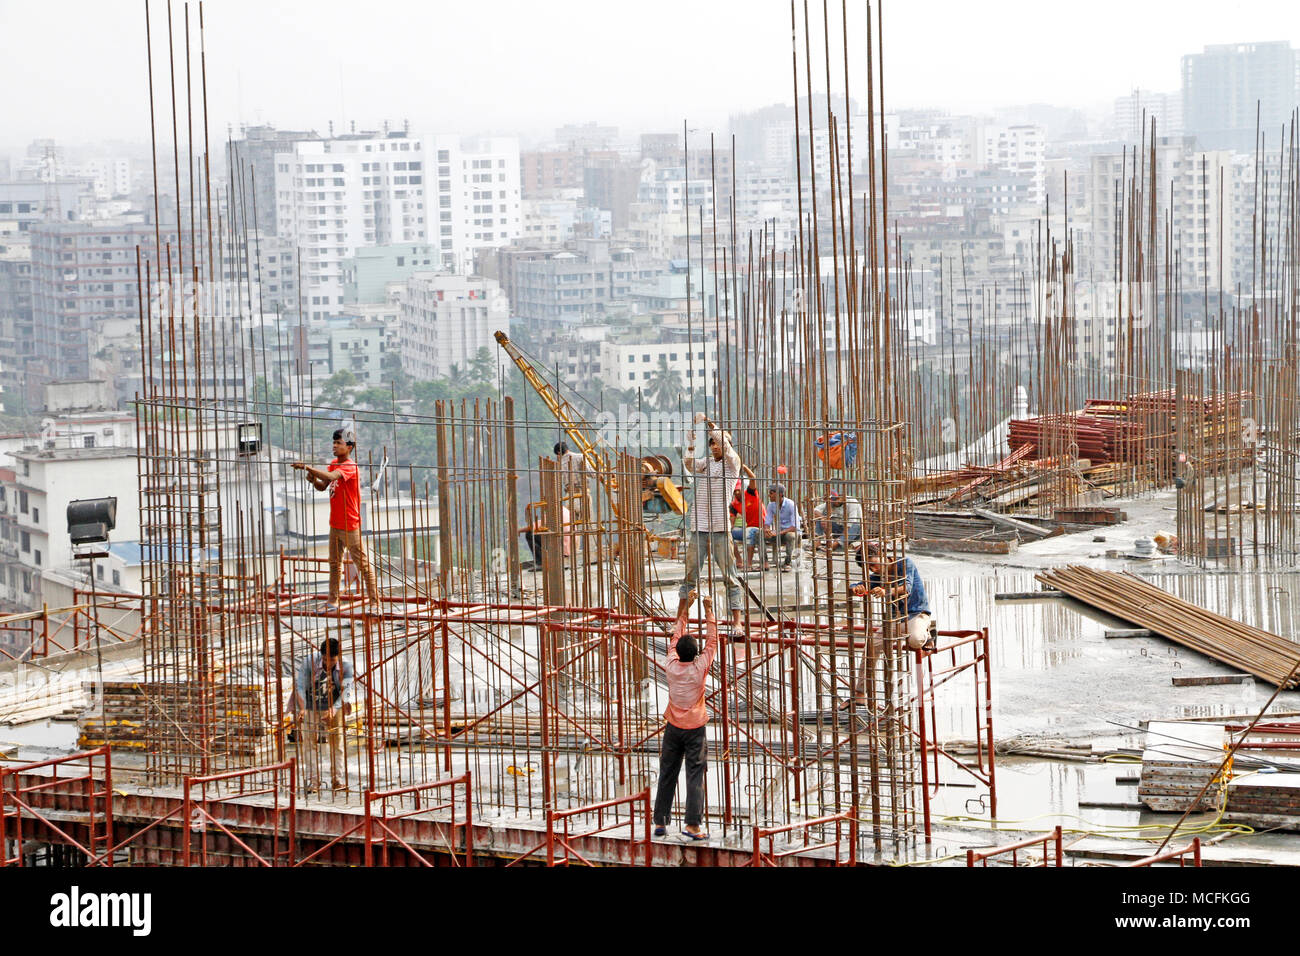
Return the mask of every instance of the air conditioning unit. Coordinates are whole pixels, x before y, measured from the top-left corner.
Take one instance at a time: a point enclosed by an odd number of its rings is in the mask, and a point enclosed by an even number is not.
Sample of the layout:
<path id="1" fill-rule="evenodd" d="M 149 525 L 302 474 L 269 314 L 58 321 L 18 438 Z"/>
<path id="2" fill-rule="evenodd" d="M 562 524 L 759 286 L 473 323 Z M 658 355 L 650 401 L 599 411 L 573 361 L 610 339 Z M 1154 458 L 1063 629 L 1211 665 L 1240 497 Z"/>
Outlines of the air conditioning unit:
<path id="1" fill-rule="evenodd" d="M 107 426 L 102 429 L 101 434 L 106 436 L 110 436 L 114 434 L 114 430 L 112 426 Z"/>

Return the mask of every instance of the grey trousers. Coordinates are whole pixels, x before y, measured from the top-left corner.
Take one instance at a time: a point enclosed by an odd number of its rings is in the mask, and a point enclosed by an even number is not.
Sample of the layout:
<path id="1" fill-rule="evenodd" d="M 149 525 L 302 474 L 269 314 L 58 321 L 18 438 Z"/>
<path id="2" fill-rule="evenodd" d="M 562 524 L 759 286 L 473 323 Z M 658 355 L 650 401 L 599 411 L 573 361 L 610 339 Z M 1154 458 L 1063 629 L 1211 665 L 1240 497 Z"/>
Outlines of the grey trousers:
<path id="1" fill-rule="evenodd" d="M 679 589 L 679 598 L 684 599 L 698 586 L 700 567 L 704 553 L 711 555 L 713 564 L 721 574 L 727 589 L 728 610 L 733 611 L 743 610 L 745 606 L 741 583 L 736 571 L 731 545 L 732 541 L 730 529 L 718 532 L 691 532 L 688 539 L 685 561 L 685 577 Z"/>

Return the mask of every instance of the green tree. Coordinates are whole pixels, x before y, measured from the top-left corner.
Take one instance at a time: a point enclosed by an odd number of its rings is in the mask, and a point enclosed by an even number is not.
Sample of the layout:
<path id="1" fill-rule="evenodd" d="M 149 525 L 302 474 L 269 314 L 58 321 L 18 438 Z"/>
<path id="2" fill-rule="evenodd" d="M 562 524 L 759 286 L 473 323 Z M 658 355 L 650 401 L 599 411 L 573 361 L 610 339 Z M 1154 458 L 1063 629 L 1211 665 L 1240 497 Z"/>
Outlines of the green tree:
<path id="1" fill-rule="evenodd" d="M 319 406 L 334 407 L 347 407 L 352 403 L 355 392 L 361 384 L 355 374 L 346 368 L 332 375 L 321 387 L 317 392 L 315 404 Z"/>
<path id="2" fill-rule="evenodd" d="M 469 362 L 469 376 L 472 381 L 478 383 L 493 383 L 496 369 L 492 354 L 487 347 L 480 347 L 477 351 L 474 358 Z"/>
<path id="3" fill-rule="evenodd" d="M 669 368 L 667 356 L 662 354 L 659 357 L 659 366 L 652 373 L 647 392 L 647 396 L 653 406 L 662 411 L 672 410 L 684 391 L 682 376 L 679 370 Z"/>

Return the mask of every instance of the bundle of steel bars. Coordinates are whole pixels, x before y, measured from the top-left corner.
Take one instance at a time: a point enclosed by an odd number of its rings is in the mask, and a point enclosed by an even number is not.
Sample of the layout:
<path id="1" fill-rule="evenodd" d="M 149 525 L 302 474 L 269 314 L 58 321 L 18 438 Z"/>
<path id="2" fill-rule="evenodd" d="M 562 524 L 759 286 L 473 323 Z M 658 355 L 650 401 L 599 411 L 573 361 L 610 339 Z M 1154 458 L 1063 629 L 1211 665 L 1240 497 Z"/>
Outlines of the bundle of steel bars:
<path id="1" fill-rule="evenodd" d="M 1300 686 L 1300 646 L 1279 636 L 1214 613 L 1182 600 L 1130 574 L 1105 571 L 1077 566 L 1037 574 L 1036 579 L 1047 588 L 1059 590 L 1082 602 L 1275 685 L 1290 688 Z"/>

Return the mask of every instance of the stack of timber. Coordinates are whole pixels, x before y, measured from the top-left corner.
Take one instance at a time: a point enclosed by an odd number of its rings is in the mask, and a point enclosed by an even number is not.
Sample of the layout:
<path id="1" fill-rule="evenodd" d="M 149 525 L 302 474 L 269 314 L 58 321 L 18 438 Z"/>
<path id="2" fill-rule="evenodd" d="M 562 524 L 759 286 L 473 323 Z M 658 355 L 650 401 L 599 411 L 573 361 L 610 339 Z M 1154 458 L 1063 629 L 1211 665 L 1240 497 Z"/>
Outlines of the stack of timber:
<path id="1" fill-rule="evenodd" d="M 1142 760 L 1138 791 L 1138 799 L 1153 811 L 1184 812 L 1188 810 L 1213 810 L 1218 806 L 1219 788 L 1208 784 L 1213 780 L 1225 756 L 1225 727 L 1221 724 L 1187 722 L 1150 722 L 1147 727 L 1147 735 Z"/>
<path id="2" fill-rule="evenodd" d="M 908 514 L 907 533 L 910 547 L 923 550 L 1008 554 L 1017 550 L 1019 537 L 1015 530 L 1000 527 L 992 521 L 969 512 L 933 512 L 913 511 Z"/>
<path id="3" fill-rule="evenodd" d="M 1096 608 L 1270 683 L 1288 689 L 1300 687 L 1300 646 L 1279 636 L 1214 613 L 1182 600 L 1130 574 L 1105 571 L 1077 566 L 1037 574 L 1036 579 L 1046 587 L 1062 591 L 1072 597 Z"/>
<path id="4" fill-rule="evenodd" d="M 267 727 L 262 718 L 263 703 L 261 686 L 214 683 L 205 688 L 198 682 L 168 683 L 125 682 L 104 682 L 103 691 L 77 720 L 80 732 L 77 745 L 85 750 L 106 744 L 115 749 L 140 752 L 165 739 L 170 749 L 185 748 L 188 740 L 197 751 L 204 740 L 211 742 L 207 753 L 255 757 L 259 752 L 259 745 L 267 736 Z M 87 684 L 87 690 L 95 690 L 97 685 Z"/>

